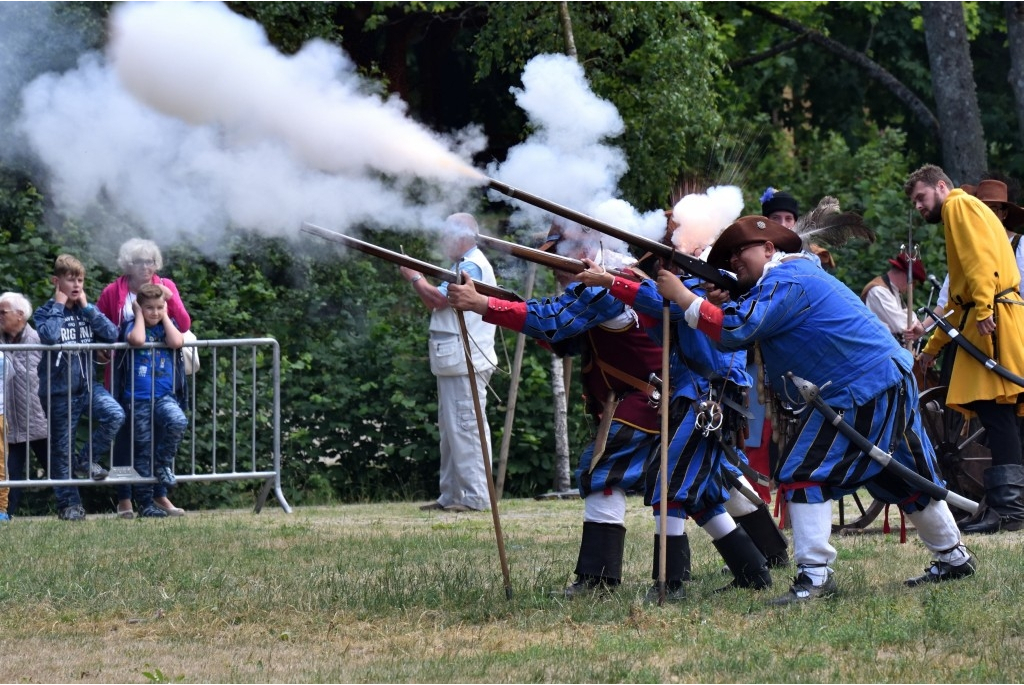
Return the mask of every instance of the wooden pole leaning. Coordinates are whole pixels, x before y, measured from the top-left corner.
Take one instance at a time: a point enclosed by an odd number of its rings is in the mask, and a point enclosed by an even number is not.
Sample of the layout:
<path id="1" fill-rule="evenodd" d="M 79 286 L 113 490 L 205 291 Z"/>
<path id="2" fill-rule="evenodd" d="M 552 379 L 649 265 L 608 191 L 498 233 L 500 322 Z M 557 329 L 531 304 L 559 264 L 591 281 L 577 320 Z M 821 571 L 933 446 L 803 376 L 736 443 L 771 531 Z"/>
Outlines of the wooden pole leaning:
<path id="1" fill-rule="evenodd" d="M 661 433 L 660 456 L 660 471 L 659 486 L 660 490 L 659 529 L 658 606 L 663 605 L 666 599 L 667 587 L 667 527 L 668 497 L 668 446 L 670 438 L 669 429 L 671 391 L 670 386 L 670 355 L 671 341 L 670 302 L 666 297 L 663 302 L 662 343 L 662 389 L 660 403 Z"/>
<path id="2" fill-rule="evenodd" d="M 465 314 L 461 311 L 455 310 L 460 328 L 468 376 L 474 405 L 489 496 L 493 525 L 496 537 L 499 558 L 503 577 L 506 599 L 511 600 L 512 596 L 512 589 L 508 564 L 506 554 L 491 466 L 491 458 L 486 436 L 486 418 L 483 413 L 476 381 L 476 377 L 468 331 L 465 321 Z M 461 271 L 459 271 L 458 283 L 462 283 Z"/>
<path id="3" fill-rule="evenodd" d="M 504 427 L 501 444 L 499 449 L 498 468 L 495 487 L 496 497 L 499 502 L 503 495 L 503 491 L 518 394 L 526 336 L 521 332 L 517 334 L 510 378 L 510 385 Z M 531 262 L 528 267 L 525 285 L 525 292 L 524 299 L 529 300 L 532 294 L 537 269 L 536 264 Z"/>

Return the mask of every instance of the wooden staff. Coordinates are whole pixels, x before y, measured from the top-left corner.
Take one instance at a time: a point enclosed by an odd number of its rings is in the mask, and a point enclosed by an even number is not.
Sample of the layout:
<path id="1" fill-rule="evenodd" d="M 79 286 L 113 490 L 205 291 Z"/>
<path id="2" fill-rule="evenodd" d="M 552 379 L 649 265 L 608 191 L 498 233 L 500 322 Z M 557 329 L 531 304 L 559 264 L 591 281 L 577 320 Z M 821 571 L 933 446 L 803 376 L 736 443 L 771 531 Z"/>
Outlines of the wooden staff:
<path id="1" fill-rule="evenodd" d="M 502 497 L 514 420 L 526 337 L 521 331 L 517 335 L 510 377 L 510 385 L 502 441 L 499 449 L 498 470 L 495 488 L 496 496 L 499 501 Z M 525 284 L 524 299 L 529 299 L 532 294 L 537 265 L 531 263 L 528 268 L 527 277 Z"/>
<path id="2" fill-rule="evenodd" d="M 913 242 L 913 211 L 911 211 L 908 232 L 908 244 L 905 252 L 908 264 L 907 269 L 907 326 L 908 331 L 914 325 L 914 318 L 913 295 L 914 285 L 913 268 L 915 259 L 919 257 L 919 251 Z M 914 342 L 907 340 L 905 343 L 905 347 L 912 352 L 914 351 Z"/>
<path id="3" fill-rule="evenodd" d="M 488 488 L 493 525 L 495 532 L 500 563 L 503 576 L 506 599 L 511 600 L 512 592 L 509 569 L 504 544 L 503 536 L 498 509 L 495 488 L 493 481 L 490 455 L 486 437 L 486 420 L 483 412 L 477 387 L 475 369 L 473 362 L 469 336 L 463 311 L 455 310 L 459 323 L 464 350 L 468 376 L 476 415 L 477 425 Z M 460 271 L 456 276 L 456 282 L 461 284 L 463 275 Z"/>
<path id="4" fill-rule="evenodd" d="M 658 604 L 663 606 L 667 593 L 667 526 L 668 496 L 668 465 L 669 419 L 671 398 L 670 379 L 670 349 L 671 345 L 670 300 L 663 298 L 662 351 L 662 379 L 660 404 L 661 420 L 660 485 L 659 535 Z"/>

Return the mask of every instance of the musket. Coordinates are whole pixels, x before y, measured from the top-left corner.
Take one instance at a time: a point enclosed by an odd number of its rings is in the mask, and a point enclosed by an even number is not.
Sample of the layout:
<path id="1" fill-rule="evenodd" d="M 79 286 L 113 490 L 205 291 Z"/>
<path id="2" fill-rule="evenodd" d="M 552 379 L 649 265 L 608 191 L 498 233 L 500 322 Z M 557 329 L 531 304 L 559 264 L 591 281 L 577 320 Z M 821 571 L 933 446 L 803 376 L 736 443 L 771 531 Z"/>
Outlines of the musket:
<path id="1" fill-rule="evenodd" d="M 718 288 L 729 292 L 731 297 L 735 299 L 743 294 L 743 290 L 735 280 L 723 274 L 716 268 L 700 260 L 677 251 L 657 241 L 639 236 L 553 202 L 525 192 L 493 179 L 487 179 L 488 187 L 511 198 L 516 199 L 625 242 L 631 246 L 650 253 L 666 261 L 670 261 L 681 270 Z"/>
<path id="2" fill-rule="evenodd" d="M 300 230 L 333 242 L 337 242 L 362 252 L 395 264 L 413 269 L 427 275 L 449 283 L 459 283 L 459 275 L 453 272 L 407 256 L 309 223 L 304 223 Z M 498 298 L 504 300 L 523 301 L 516 293 L 497 286 L 484 283 L 477 280 L 471 279 L 476 290 L 485 296 Z"/>
<path id="3" fill-rule="evenodd" d="M 482 248 L 489 248 L 515 257 L 560 271 L 572 274 L 577 274 L 587 269 L 582 260 L 575 259 L 483 235 L 478 235 L 477 244 Z M 606 272 L 614 276 L 637 281 L 641 278 L 638 274 L 623 270 L 606 268 Z"/>
<path id="4" fill-rule="evenodd" d="M 977 512 L 979 504 L 945 488 L 904 465 L 894 460 L 891 454 L 885 452 L 861 434 L 840 415 L 835 412 L 821 397 L 818 386 L 789 372 L 785 375 L 796 387 L 804 399 L 822 414 L 827 422 L 836 427 L 838 431 L 848 438 L 852 444 L 886 469 L 909 484 L 933 498 L 944 500 L 950 504 L 973 514 Z"/>
<path id="5" fill-rule="evenodd" d="M 919 313 L 925 312 L 931 314 L 934 319 L 936 325 L 948 335 L 952 341 L 988 369 L 1005 379 L 1024 387 L 1024 378 L 1016 374 L 988 356 L 980 349 L 962 335 L 960 331 L 950 324 L 947 318 L 954 310 L 947 311 L 943 316 L 937 316 L 933 313 L 927 312 L 922 308 Z"/>

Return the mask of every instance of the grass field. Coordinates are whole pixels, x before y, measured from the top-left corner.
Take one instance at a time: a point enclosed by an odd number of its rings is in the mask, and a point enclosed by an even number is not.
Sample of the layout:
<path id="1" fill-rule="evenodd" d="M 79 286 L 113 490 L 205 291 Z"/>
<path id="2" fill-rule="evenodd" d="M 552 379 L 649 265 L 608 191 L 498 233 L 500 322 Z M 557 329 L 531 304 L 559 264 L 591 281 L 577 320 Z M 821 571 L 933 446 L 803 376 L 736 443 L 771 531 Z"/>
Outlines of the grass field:
<path id="1" fill-rule="evenodd" d="M 840 555 L 835 566 L 841 592 L 835 599 L 792 607 L 768 608 L 764 600 L 786 591 L 793 570 L 774 571 L 775 588 L 768 592 L 741 590 L 712 594 L 729 580 L 707 536 L 690 524 L 694 575 L 686 602 L 659 607 L 641 603 L 650 582 L 653 525 L 640 500 L 631 497 L 623 586 L 608 599 L 567 602 L 547 594 L 570 580 L 578 549 L 582 505 L 577 501 L 507 500 L 500 505 L 514 596 L 506 600 L 490 513 L 426 513 L 409 503 L 300 508 L 290 515 L 277 510 L 191 513 L 179 519 L 125 521 L 97 515 L 80 524 L 25 517 L 0 527 L 6 550 L 0 561 L 0 682 L 977 682 L 1015 682 L 1024 677 L 1023 532 L 976 537 L 967 541 L 982 565 L 977 576 L 945 585 L 908 589 L 900 581 L 923 570 L 930 558 L 911 530 L 907 544 L 898 544 L 898 515 L 893 514 L 894 534 L 883 535 L 878 521 L 864 535 L 832 537 Z"/>

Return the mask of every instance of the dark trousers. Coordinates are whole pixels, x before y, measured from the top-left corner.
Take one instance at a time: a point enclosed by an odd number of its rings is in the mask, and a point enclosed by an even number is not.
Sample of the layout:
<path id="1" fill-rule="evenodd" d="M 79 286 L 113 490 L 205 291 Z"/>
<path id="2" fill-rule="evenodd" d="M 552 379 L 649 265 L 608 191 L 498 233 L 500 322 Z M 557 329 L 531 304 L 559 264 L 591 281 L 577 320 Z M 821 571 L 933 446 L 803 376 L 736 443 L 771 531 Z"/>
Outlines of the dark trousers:
<path id="1" fill-rule="evenodd" d="M 44 468 L 48 461 L 48 441 L 45 437 L 28 442 L 9 443 L 7 455 L 7 478 L 12 481 L 19 480 L 25 480 L 28 471 L 27 466 L 29 449 L 34 454 L 38 464 Z M 10 491 L 7 513 L 12 516 L 16 513 L 23 489 L 12 487 Z"/>
<path id="2" fill-rule="evenodd" d="M 991 453 L 991 466 L 1014 465 L 1022 465 L 1021 442 L 1021 429 L 1016 414 L 1016 404 L 1000 404 L 992 400 L 979 400 L 964 405 L 978 414 L 979 421 L 985 427 L 987 444 Z"/>

